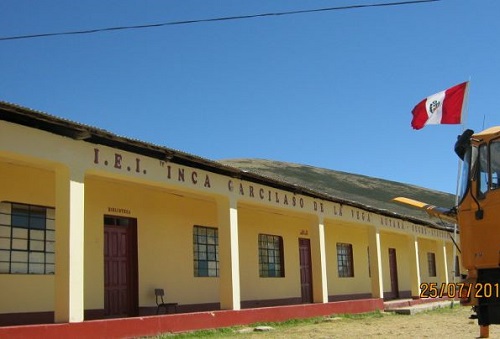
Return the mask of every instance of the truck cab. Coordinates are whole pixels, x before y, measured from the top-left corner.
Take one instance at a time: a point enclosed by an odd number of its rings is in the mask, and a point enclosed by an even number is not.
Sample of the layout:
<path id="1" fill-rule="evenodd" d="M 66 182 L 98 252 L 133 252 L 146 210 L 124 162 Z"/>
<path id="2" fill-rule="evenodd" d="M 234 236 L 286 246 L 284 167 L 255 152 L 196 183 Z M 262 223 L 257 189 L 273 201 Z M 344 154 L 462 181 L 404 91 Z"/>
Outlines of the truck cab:
<path id="1" fill-rule="evenodd" d="M 486 326 L 493 324 L 500 324 L 500 127 L 493 127 L 476 134 L 469 130 L 465 131 L 458 139 L 455 148 L 457 155 L 463 160 L 460 181 L 457 211 L 457 218 L 459 226 L 462 264 L 466 268 L 468 273 L 465 283 L 469 288 L 464 291 L 461 301 L 463 305 L 472 305 L 476 314 L 480 326 Z"/>

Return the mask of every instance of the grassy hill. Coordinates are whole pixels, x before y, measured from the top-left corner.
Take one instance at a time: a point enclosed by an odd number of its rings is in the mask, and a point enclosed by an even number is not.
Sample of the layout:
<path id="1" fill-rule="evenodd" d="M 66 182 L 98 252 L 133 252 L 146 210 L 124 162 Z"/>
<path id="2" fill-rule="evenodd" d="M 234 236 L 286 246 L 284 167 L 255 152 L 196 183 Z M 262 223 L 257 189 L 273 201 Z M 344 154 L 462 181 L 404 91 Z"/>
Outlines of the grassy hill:
<path id="1" fill-rule="evenodd" d="M 301 186 L 319 193 L 327 194 L 330 196 L 363 204 L 375 208 L 395 212 L 404 216 L 416 218 L 439 225 L 443 224 L 435 218 L 430 219 L 425 212 L 392 202 L 391 199 L 398 196 L 408 197 L 438 206 L 451 208 L 455 203 L 455 196 L 451 194 L 428 189 L 412 185 L 371 177 L 304 165 L 284 162 L 259 159 L 231 159 L 218 162 L 270 178 Z"/>

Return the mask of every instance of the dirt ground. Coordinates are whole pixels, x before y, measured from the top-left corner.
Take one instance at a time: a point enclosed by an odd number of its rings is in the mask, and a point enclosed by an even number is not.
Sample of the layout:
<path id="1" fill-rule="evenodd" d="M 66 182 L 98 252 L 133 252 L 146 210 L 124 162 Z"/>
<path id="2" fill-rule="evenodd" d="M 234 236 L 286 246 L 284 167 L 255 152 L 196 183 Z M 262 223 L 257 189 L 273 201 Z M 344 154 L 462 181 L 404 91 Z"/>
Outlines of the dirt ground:
<path id="1" fill-rule="evenodd" d="M 456 305 L 451 309 L 444 309 L 410 315 L 397 315 L 385 312 L 382 316 L 369 316 L 358 319 L 354 318 L 335 318 L 313 324 L 302 325 L 291 327 L 277 328 L 269 332 L 264 332 L 235 335 L 239 338 L 365 338 L 479 338 L 479 327 L 476 320 L 469 319 L 470 307 L 463 307 Z M 490 330 L 490 338 L 500 338 L 500 325 L 491 325 Z"/>

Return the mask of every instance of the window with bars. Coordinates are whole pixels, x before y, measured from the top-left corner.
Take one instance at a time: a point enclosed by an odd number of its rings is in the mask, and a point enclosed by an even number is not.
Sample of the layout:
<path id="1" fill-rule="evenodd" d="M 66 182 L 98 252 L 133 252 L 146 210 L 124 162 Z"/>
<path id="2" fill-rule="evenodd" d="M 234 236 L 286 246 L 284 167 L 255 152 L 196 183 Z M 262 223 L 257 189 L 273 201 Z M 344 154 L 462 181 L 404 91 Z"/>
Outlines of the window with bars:
<path id="1" fill-rule="evenodd" d="M 259 256 L 259 277 L 285 277 L 284 267 L 283 240 L 281 236 L 263 234 L 259 234 L 258 238 Z"/>
<path id="2" fill-rule="evenodd" d="M 193 226 L 193 244 L 194 266 L 194 277 L 219 277 L 219 259 L 218 236 L 218 228 L 199 226 Z"/>
<path id="3" fill-rule="evenodd" d="M 455 256 L 455 270 L 454 275 L 455 277 L 459 277 L 461 275 L 461 271 L 460 266 L 459 256 Z"/>
<path id="4" fill-rule="evenodd" d="M 429 252 L 427 253 L 428 269 L 429 277 L 436 277 L 436 266 L 435 253 Z"/>
<path id="5" fill-rule="evenodd" d="M 368 245 L 367 249 L 368 269 L 368 276 L 371 277 L 371 266 L 370 249 Z"/>
<path id="6" fill-rule="evenodd" d="M 54 208 L 45 207 L 11 202 L 0 202 L 0 273 L 9 274 L 55 274 L 55 212 Z"/>
<path id="7" fill-rule="evenodd" d="M 354 277 L 354 272 L 352 244 L 344 243 L 337 243 L 337 253 L 338 273 L 339 277 Z"/>

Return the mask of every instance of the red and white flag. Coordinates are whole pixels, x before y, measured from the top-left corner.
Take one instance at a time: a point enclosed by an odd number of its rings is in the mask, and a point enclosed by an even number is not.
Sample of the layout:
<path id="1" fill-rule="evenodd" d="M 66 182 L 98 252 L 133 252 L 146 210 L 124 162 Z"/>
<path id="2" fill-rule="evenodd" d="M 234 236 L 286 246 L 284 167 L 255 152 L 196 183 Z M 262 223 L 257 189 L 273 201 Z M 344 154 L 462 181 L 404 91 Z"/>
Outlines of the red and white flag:
<path id="1" fill-rule="evenodd" d="M 416 105 L 412 111 L 413 117 L 411 124 L 414 129 L 418 130 L 427 125 L 434 124 L 461 124 L 462 112 L 464 105 L 468 82 L 465 82 L 452 87 L 444 91 L 431 95 Z"/>

